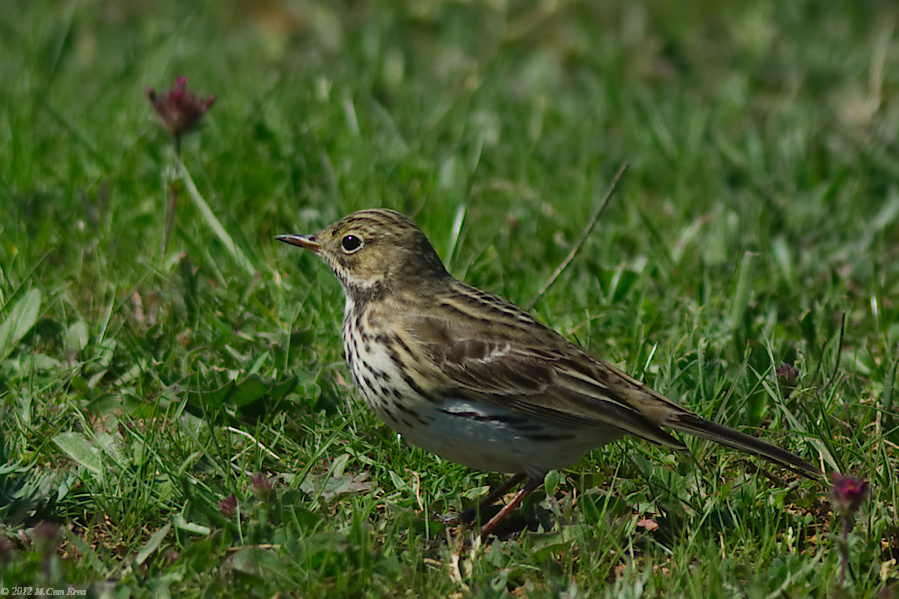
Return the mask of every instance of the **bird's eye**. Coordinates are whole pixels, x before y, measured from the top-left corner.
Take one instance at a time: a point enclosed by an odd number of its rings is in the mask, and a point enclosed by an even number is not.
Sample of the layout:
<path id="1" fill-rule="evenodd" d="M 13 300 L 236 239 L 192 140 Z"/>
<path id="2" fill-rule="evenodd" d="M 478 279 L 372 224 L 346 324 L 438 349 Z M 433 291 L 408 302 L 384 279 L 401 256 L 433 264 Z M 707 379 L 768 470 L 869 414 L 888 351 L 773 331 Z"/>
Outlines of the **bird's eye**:
<path id="1" fill-rule="evenodd" d="M 350 234 L 343 237 L 341 241 L 341 246 L 343 250 L 347 253 L 352 253 L 358 250 L 362 247 L 363 243 L 362 239 L 355 235 Z"/>

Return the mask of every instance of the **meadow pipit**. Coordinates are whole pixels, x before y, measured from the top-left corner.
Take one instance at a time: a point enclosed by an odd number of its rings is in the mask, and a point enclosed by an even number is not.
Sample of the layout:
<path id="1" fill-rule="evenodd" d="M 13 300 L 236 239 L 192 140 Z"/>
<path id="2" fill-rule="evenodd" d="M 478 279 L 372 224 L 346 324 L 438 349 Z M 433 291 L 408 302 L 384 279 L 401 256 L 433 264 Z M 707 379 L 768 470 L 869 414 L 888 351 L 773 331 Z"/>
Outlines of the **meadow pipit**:
<path id="1" fill-rule="evenodd" d="M 346 297 L 343 331 L 344 351 L 353 377 L 366 403 L 394 430 L 411 443 L 444 458 L 477 469 L 515 474 L 509 481 L 490 493 L 480 506 L 489 505 L 520 481 L 527 481 L 519 493 L 481 529 L 485 535 L 543 481 L 547 471 L 572 466 L 588 450 L 628 434 L 680 451 L 688 451 L 684 443 L 663 431 L 663 427 L 699 436 L 762 458 L 809 477 L 819 477 L 820 471 L 807 461 L 779 447 L 697 416 L 611 365 L 587 353 L 516 306 L 496 296 L 463 283 L 451 276 L 422 231 L 408 217 L 390 210 L 374 209 L 357 212 L 312 235 L 279 235 L 278 240 L 313 251 L 328 264 L 342 284 Z"/>

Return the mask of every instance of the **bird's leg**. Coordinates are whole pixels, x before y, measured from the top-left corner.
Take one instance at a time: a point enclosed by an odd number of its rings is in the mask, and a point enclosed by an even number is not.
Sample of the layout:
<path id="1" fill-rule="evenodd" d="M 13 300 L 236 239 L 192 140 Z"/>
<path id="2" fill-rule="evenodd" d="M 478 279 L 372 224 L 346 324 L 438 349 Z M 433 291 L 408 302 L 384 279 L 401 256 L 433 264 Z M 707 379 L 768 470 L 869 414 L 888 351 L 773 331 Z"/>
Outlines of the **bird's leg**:
<path id="1" fill-rule="evenodd" d="M 473 521 L 476 515 L 492 504 L 510 489 L 524 480 L 526 475 L 520 472 L 490 491 L 487 496 L 476 505 L 464 510 L 458 519 L 461 522 L 469 522 Z"/>
<path id="2" fill-rule="evenodd" d="M 543 477 L 529 477 L 523 488 L 519 491 L 517 495 L 483 526 L 481 532 L 482 537 L 484 537 L 492 532 L 503 518 L 504 518 L 520 504 L 526 496 L 533 492 L 543 481 Z M 525 477 L 521 473 L 512 478 Z"/>

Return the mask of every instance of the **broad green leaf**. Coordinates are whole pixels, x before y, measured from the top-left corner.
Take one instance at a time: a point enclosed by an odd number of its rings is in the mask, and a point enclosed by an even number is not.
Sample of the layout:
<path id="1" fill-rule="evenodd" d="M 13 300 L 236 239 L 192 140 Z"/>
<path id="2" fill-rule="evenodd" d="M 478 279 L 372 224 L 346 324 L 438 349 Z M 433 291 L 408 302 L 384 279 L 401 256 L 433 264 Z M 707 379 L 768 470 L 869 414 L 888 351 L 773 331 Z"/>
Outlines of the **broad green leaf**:
<path id="1" fill-rule="evenodd" d="M 17 301 L 9 311 L 6 318 L 0 325 L 0 359 L 8 356 L 22 337 L 31 330 L 38 320 L 41 304 L 41 292 L 37 289 L 30 289 L 22 298 Z"/>
<path id="2" fill-rule="evenodd" d="M 204 411 L 217 411 L 227 402 L 236 384 L 236 380 L 231 380 L 223 386 L 215 390 L 197 392 L 191 391 L 187 393 L 188 402 L 192 405 Z"/>
<path id="3" fill-rule="evenodd" d="M 77 352 L 82 350 L 87 346 L 89 339 L 89 334 L 87 324 L 83 319 L 78 321 L 69 326 L 65 334 L 64 341 L 66 349 L 70 351 Z"/>
<path id="4" fill-rule="evenodd" d="M 260 576 L 287 576 L 284 564 L 273 552 L 257 547 L 249 546 L 238 549 L 229 560 L 230 567 L 239 572 L 250 575 Z"/>
<path id="5" fill-rule="evenodd" d="M 177 514 L 174 518 L 173 522 L 176 527 L 183 530 L 197 534 L 203 535 L 207 535 L 211 534 L 211 529 L 206 526 L 187 521 L 182 514 Z"/>
<path id="6" fill-rule="evenodd" d="M 279 400 L 294 390 L 298 384 L 299 378 L 294 376 L 279 383 L 275 383 L 270 389 L 269 394 L 273 400 Z"/>
<path id="7" fill-rule="evenodd" d="M 561 476 L 558 470 L 552 470 L 546 474 L 544 481 L 544 486 L 547 496 L 554 496 L 561 482 Z"/>
<path id="8" fill-rule="evenodd" d="M 293 390 L 298 385 L 298 377 L 292 377 L 280 383 L 276 383 L 262 378 L 257 375 L 250 375 L 241 381 L 233 380 L 218 389 L 200 392 L 188 391 L 188 400 L 191 404 L 208 411 L 215 411 L 227 405 L 239 408 L 244 408 L 267 396 L 277 400 Z"/>
<path id="9" fill-rule="evenodd" d="M 93 445 L 89 439 L 81 433 L 75 432 L 64 432 L 53 437 L 53 442 L 65 453 L 79 464 L 95 474 L 102 479 L 103 475 L 103 465 L 99 453 L 99 449 Z"/>
<path id="10" fill-rule="evenodd" d="M 239 408 L 246 406 L 256 401 L 267 394 L 272 387 L 271 383 L 264 382 L 261 378 L 256 375 L 251 375 L 238 384 L 230 398 L 230 403 Z"/>
<path id="11" fill-rule="evenodd" d="M 135 564 L 142 565 L 150 555 L 158 549 L 161 543 L 170 531 L 172 526 L 171 523 L 168 523 L 155 532 L 141 549 L 135 558 Z"/>

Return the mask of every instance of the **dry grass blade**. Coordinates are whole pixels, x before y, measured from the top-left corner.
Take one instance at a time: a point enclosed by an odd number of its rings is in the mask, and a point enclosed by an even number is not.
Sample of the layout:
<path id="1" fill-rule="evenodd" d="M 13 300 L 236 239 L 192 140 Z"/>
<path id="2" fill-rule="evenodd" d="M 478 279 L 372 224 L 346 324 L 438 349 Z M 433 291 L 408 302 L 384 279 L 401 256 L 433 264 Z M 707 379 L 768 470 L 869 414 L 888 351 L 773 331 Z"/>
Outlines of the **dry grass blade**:
<path id="1" fill-rule="evenodd" d="M 628 163 L 624 162 L 621 166 L 607 189 L 601 202 L 592 216 L 580 237 L 567 256 L 547 280 L 539 291 L 526 305 L 526 310 L 531 310 L 550 287 L 557 279 L 579 251 L 595 226 L 598 220 L 608 203 L 608 201 L 628 167 Z"/>

